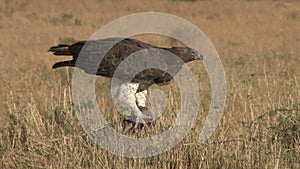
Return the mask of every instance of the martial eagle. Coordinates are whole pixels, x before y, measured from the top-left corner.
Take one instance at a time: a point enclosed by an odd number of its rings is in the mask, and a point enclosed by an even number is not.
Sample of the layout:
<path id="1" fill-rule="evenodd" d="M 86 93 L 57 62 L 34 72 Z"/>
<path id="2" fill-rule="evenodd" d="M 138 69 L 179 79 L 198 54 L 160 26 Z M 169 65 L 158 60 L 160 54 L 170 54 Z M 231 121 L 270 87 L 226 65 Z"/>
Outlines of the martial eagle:
<path id="1" fill-rule="evenodd" d="M 134 53 L 143 50 L 151 50 L 151 49 L 168 52 L 173 54 L 180 58 L 180 61 L 176 61 L 168 59 L 162 55 L 159 60 L 160 63 L 167 65 L 165 70 L 162 70 L 153 68 L 145 69 L 134 75 L 135 76 L 128 81 L 120 85 L 117 92 L 117 96 L 118 102 L 121 102 L 131 110 L 131 118 L 126 120 L 132 121 L 132 125 L 141 123 L 144 124 L 152 120 L 151 114 L 146 107 L 147 94 L 147 90 L 152 84 L 163 85 L 167 85 L 172 80 L 174 75 L 182 68 L 183 64 L 195 60 L 202 60 L 203 58 L 202 54 L 195 50 L 189 47 L 178 47 L 164 48 L 153 45 L 131 38 L 107 38 L 107 39 L 80 41 L 70 45 L 61 44 L 52 47 L 48 50 L 57 56 L 68 55 L 73 56 L 72 60 L 59 62 L 54 64 L 52 68 L 57 68 L 67 66 L 74 67 L 78 67 L 89 74 L 93 74 L 111 78 L 114 77 L 124 80 L 129 80 L 126 78 L 130 77 L 130 71 L 135 69 L 135 63 L 130 63 L 126 65 L 124 71 L 118 75 L 114 75 L 119 65 L 127 58 Z M 143 54 L 145 64 L 147 64 L 147 59 L 151 58 L 151 52 Z M 102 51 L 106 52 L 100 57 Z M 167 70 L 171 69 L 171 75 Z"/>

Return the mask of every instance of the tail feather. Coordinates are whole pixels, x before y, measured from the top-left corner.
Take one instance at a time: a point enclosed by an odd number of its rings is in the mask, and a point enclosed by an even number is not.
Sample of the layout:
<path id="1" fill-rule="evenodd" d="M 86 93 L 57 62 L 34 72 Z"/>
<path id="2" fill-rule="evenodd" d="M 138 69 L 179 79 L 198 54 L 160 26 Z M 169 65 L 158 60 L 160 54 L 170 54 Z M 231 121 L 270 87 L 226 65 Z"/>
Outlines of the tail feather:
<path id="1" fill-rule="evenodd" d="M 51 47 L 48 51 L 51 52 L 53 52 L 54 55 L 72 55 L 72 54 L 69 49 L 70 46 L 69 45 L 59 44 L 61 45 Z"/>
<path id="2" fill-rule="evenodd" d="M 75 62 L 72 60 L 68 61 L 64 61 L 55 63 L 52 67 L 54 70 L 56 68 L 68 66 L 69 67 L 75 67 Z"/>

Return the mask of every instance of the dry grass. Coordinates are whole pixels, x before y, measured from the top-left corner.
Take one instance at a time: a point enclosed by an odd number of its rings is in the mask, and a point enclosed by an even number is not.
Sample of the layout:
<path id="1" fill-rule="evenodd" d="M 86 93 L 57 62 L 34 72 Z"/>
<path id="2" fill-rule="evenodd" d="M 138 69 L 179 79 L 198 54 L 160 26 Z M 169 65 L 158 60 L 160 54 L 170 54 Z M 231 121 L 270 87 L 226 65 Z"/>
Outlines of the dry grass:
<path id="1" fill-rule="evenodd" d="M 154 2 L 133 0 L 120 3 L 116 1 L 94 0 L 84 1 L 58 0 L 46 2 L 34 0 L 6 0 L 0 2 L 0 30 L 1 34 L 0 51 L 1 62 L 0 67 L 1 89 L 0 96 L 0 126 L 0 168 L 300 168 L 300 94 L 300 47 L 299 30 L 300 4 L 296 1 L 250 1 L 245 0 L 225 2 L 221 1 L 180 1 L 166 0 Z M 85 39 L 105 23 L 124 15 L 144 11 L 155 11 L 166 12 L 180 16 L 192 22 L 205 32 L 215 45 L 219 52 L 226 72 L 227 84 L 227 103 L 222 120 L 214 134 L 205 144 L 197 144 L 197 138 L 210 103 L 210 92 L 207 75 L 203 67 L 198 67 L 199 62 L 189 64 L 196 76 L 203 99 L 197 122 L 188 136 L 178 145 L 169 151 L 158 156 L 141 159 L 132 159 L 116 156 L 99 148 L 86 135 L 77 121 L 71 102 L 70 87 L 71 69 L 50 70 L 51 65 L 58 60 L 46 53 L 48 47 L 57 43 Z M 176 115 L 173 111 L 178 104 L 176 84 L 172 82 L 171 86 L 163 87 L 163 91 L 170 94 L 168 106 L 154 129 L 140 132 L 141 136 L 161 132 L 169 126 Z M 120 117 L 106 97 L 108 90 L 108 80 L 100 77 L 96 83 L 100 84 L 97 88 L 98 100 L 105 115 L 116 129 L 120 129 Z M 163 46 L 170 45 L 174 42 L 155 36 L 139 36 L 138 38 Z"/>

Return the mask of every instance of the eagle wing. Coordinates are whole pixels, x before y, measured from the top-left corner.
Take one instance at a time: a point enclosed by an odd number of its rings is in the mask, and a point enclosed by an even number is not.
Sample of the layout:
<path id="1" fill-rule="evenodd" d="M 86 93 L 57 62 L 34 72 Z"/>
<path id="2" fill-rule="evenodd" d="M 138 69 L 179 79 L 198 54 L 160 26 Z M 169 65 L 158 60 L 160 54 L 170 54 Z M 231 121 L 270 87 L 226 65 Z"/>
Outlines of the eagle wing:
<path id="1" fill-rule="evenodd" d="M 53 68 L 56 68 L 65 66 L 78 67 L 84 70 L 86 73 L 99 75 L 107 77 L 113 77 L 116 70 L 123 61 L 129 56 L 134 53 L 144 49 L 150 50 L 150 48 L 165 50 L 169 48 L 162 48 L 137 40 L 129 38 L 107 38 L 107 39 L 84 41 L 80 41 L 71 45 L 60 45 L 51 47 L 49 51 L 53 52 L 54 55 L 73 55 L 73 60 L 59 62 L 53 65 Z M 157 54 L 157 52 L 141 52 L 143 59 L 135 60 L 131 60 L 130 62 L 123 64 L 119 71 L 115 76 L 123 80 L 132 80 L 132 82 L 141 84 L 138 92 L 146 89 L 153 84 L 156 83 L 160 85 L 168 84 L 168 82 L 172 80 L 172 75 L 166 72 L 174 72 L 175 75 L 181 68 L 182 64 L 162 58 L 153 59 L 153 55 Z M 162 65 L 160 69 L 152 68 L 156 64 Z M 137 71 L 140 71 L 132 77 Z M 150 63 L 152 65 L 146 65 Z"/>

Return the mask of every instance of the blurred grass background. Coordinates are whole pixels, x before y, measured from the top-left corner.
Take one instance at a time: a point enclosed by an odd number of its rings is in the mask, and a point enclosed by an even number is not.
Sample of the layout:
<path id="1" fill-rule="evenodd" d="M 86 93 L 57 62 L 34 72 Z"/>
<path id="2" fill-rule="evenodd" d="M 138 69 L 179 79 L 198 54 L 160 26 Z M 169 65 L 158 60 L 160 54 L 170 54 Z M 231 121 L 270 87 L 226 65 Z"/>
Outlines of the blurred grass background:
<path id="1" fill-rule="evenodd" d="M 0 119 L 0 168 L 300 168 L 300 67 L 300 40 L 299 32 L 300 2 L 290 0 L 264 0 L 260 1 L 244 0 L 225 1 L 217 0 L 207 1 L 203 0 L 187 1 L 179 0 L 145 1 L 131 0 L 119 1 L 99 0 L 71 1 L 5 0 L 0 2 L 0 55 L 1 59 L 0 70 Z M 212 137 L 204 144 L 198 144 L 197 139 L 210 104 L 210 85 L 205 68 L 197 62 L 188 64 L 196 75 L 202 100 L 198 119 L 191 132 L 182 142 L 169 151 L 157 156 L 141 159 L 131 159 L 114 155 L 101 149 L 85 134 L 77 120 L 71 100 L 71 87 L 72 69 L 64 68 L 52 71 L 51 66 L 59 59 L 46 52 L 49 47 L 58 43 L 71 43 L 77 40 L 86 39 L 99 28 L 112 20 L 125 15 L 147 11 L 167 12 L 184 18 L 196 25 L 210 38 L 220 55 L 225 70 L 227 81 L 227 102 L 221 122 Z M 162 89 L 168 96 L 168 105 L 162 116 L 156 122 L 155 128 L 144 130 L 129 136 L 136 137 L 157 134 L 167 129 L 176 117 L 176 110 L 179 106 L 178 89 L 174 81 L 170 86 L 162 87 L 154 86 L 150 89 Z M 97 77 L 97 97 L 100 108 L 112 126 L 121 131 L 121 118 L 116 112 L 112 103 L 107 97 L 109 90 L 109 79 Z M 179 45 L 174 40 L 154 35 L 141 35 L 137 38 L 159 46 Z"/>

